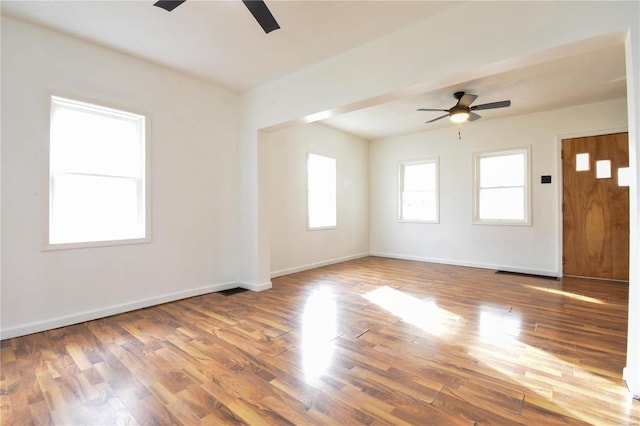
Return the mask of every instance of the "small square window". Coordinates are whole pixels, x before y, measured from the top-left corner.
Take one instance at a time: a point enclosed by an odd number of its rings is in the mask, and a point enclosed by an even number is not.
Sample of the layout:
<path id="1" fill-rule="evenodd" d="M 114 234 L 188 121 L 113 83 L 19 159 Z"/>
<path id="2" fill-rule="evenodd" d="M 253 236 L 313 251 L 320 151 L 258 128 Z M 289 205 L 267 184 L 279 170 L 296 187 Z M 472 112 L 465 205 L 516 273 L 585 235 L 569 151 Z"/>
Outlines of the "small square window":
<path id="1" fill-rule="evenodd" d="M 600 161 L 596 161 L 596 178 L 599 179 L 604 179 L 611 178 L 611 161 L 609 160 L 598 160 Z"/>
<path id="2" fill-rule="evenodd" d="M 631 179 L 629 167 L 621 167 L 623 168 L 618 168 L 617 175 L 618 182 L 618 186 L 623 187 L 629 187 L 630 185 Z"/>
<path id="3" fill-rule="evenodd" d="M 589 160 L 589 153 L 579 153 L 581 154 L 576 154 L 576 171 L 587 171 L 590 169 Z"/>

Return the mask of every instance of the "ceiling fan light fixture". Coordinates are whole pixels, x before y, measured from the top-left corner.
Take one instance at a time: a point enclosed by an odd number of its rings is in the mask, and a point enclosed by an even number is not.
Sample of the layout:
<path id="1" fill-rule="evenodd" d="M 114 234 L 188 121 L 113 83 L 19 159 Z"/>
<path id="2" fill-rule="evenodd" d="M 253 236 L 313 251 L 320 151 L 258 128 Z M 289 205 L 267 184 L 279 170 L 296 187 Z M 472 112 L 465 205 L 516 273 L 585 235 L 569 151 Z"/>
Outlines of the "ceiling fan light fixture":
<path id="1" fill-rule="evenodd" d="M 450 114 L 450 120 L 455 123 L 461 123 L 465 121 L 469 118 L 469 112 L 462 110 L 458 111 L 455 111 Z"/>
<path id="2" fill-rule="evenodd" d="M 447 113 L 426 122 L 427 123 L 431 123 L 442 119 L 446 117 L 450 118 L 451 122 L 460 123 L 467 121 L 475 121 L 482 117 L 474 111 L 509 107 L 512 101 L 508 100 L 488 103 L 472 106 L 471 105 L 478 96 L 459 91 L 454 93 L 453 97 L 458 101 L 452 108 L 448 109 L 420 108 L 416 111 L 441 112 Z"/>

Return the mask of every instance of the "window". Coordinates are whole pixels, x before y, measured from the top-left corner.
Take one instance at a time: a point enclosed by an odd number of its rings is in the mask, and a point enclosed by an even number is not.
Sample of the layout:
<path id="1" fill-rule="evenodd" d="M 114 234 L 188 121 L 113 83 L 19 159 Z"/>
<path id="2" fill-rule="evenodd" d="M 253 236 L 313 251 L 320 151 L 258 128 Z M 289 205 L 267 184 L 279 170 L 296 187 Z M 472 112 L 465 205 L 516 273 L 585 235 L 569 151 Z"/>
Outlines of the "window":
<path id="1" fill-rule="evenodd" d="M 623 187 L 628 187 L 630 186 L 631 178 L 630 171 L 629 167 L 621 167 L 623 168 L 618 168 L 617 174 L 618 182 L 618 186 Z"/>
<path id="2" fill-rule="evenodd" d="M 505 151 L 481 153 L 474 154 L 475 195 L 474 206 L 474 223 L 483 224 L 517 224 L 526 225 L 530 224 L 529 155 L 529 148 L 524 148 Z"/>
<path id="3" fill-rule="evenodd" d="M 403 221 L 415 221 L 437 223 L 439 219 L 438 198 L 438 162 L 436 158 L 417 162 L 407 162 L 399 164 L 399 219 Z"/>
<path id="4" fill-rule="evenodd" d="M 596 178 L 599 179 L 606 179 L 611 178 L 611 160 L 599 160 L 597 161 L 596 162 Z"/>
<path id="5" fill-rule="evenodd" d="M 336 188 L 336 159 L 320 155 L 309 153 L 307 163 L 308 222 L 309 229 L 318 229 L 333 228 L 337 226 L 336 199 L 337 195 Z"/>
<path id="6" fill-rule="evenodd" d="M 47 248 L 61 248 L 91 246 L 148 241 L 147 193 L 146 116 L 64 98 L 52 96 L 50 114 L 48 216 Z"/>
<path id="7" fill-rule="evenodd" d="M 580 154 L 576 154 L 576 171 L 589 171 L 590 169 L 589 157 L 589 153 L 578 153 Z"/>

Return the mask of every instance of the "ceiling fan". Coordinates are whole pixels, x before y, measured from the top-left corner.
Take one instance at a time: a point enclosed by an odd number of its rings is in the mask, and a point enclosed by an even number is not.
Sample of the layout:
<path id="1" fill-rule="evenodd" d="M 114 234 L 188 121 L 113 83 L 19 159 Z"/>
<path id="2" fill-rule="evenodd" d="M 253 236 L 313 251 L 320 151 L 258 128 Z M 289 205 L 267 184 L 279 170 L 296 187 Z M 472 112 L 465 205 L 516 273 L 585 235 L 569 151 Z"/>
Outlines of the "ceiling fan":
<path id="1" fill-rule="evenodd" d="M 263 29 L 267 34 L 280 28 L 280 27 L 263 0 L 243 0 L 242 1 Z M 187 0 L 159 0 L 153 4 L 170 12 Z"/>
<path id="2" fill-rule="evenodd" d="M 449 116 L 452 122 L 459 123 L 466 121 L 474 121 L 481 118 L 481 116 L 472 111 L 509 107 L 512 104 L 510 100 L 488 103 L 474 106 L 470 106 L 478 96 L 460 91 L 454 93 L 454 97 L 457 101 L 456 105 L 449 109 L 435 109 L 421 108 L 416 111 L 435 111 L 448 112 L 446 114 L 426 122 L 427 123 L 431 123 L 446 117 Z"/>

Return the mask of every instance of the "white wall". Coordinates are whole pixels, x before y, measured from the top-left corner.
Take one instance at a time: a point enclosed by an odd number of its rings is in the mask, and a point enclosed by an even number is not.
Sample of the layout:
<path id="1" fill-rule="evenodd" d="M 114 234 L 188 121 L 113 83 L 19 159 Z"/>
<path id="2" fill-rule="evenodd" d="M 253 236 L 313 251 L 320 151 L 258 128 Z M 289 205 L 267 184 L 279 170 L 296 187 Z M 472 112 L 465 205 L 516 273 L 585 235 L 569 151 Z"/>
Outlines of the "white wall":
<path id="1" fill-rule="evenodd" d="M 260 145 L 261 166 L 267 171 L 268 186 L 267 195 L 270 212 L 271 272 L 274 277 L 298 271 L 367 255 L 369 250 L 368 197 L 368 142 L 364 140 L 318 124 L 308 124 L 296 126 L 270 133 L 267 140 Z M 307 207 L 306 166 L 308 152 L 336 158 L 337 170 L 337 229 L 307 230 Z"/>
<path id="2" fill-rule="evenodd" d="M 482 120 L 460 126 L 462 139 L 458 141 L 458 128 L 453 125 L 408 135 L 371 142 L 370 186 L 371 190 L 370 227 L 371 253 L 377 255 L 507 270 L 555 276 L 560 274 L 559 219 L 559 201 L 562 195 L 558 135 L 597 132 L 609 129 L 627 129 L 626 101 L 622 99 L 614 101 L 500 119 Z M 532 226 L 472 225 L 473 186 L 472 167 L 472 152 L 531 146 Z M 403 223 L 397 221 L 398 177 L 398 162 L 424 158 L 438 156 L 440 161 L 440 224 Z M 552 175 L 552 184 L 540 184 L 540 175 Z"/>
<path id="3" fill-rule="evenodd" d="M 176 73 L 106 49 L 2 16 L 2 235 L 1 308 L 2 338 L 40 330 L 234 285 L 237 280 L 236 244 L 238 227 L 237 222 L 238 104 L 237 95 Z M 43 252 L 41 236 L 45 171 L 42 161 L 44 155 L 47 94 L 49 90 L 151 113 L 151 185 L 152 243 L 138 245 Z"/>

